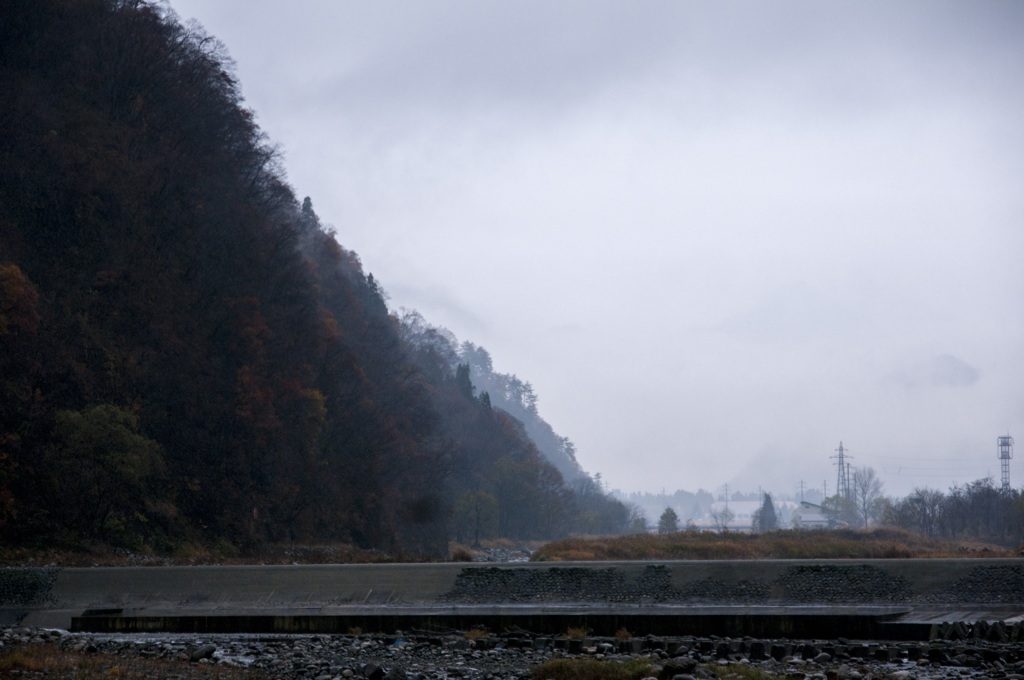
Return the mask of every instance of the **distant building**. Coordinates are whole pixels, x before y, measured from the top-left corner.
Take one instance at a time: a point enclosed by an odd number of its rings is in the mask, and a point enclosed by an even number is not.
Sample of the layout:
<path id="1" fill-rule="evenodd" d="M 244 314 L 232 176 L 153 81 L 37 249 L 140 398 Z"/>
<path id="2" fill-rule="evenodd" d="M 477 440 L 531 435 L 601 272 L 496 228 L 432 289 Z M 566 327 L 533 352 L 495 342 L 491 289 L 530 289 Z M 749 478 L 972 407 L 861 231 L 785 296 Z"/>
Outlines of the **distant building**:
<path id="1" fill-rule="evenodd" d="M 761 507 L 761 503 L 757 501 L 717 501 L 711 504 L 711 513 L 693 521 L 692 525 L 700 531 L 718 531 L 719 527 L 714 519 L 715 514 L 727 508 L 733 515 L 726 525 L 727 531 L 732 531 L 748 533 L 752 531 L 753 514 Z"/>
<path id="2" fill-rule="evenodd" d="M 822 506 L 805 501 L 801 501 L 799 507 L 794 510 L 792 518 L 792 526 L 797 529 L 825 529 L 834 528 L 836 523 L 827 515 Z"/>
<path id="3" fill-rule="evenodd" d="M 710 512 L 702 517 L 688 522 L 687 526 L 702 531 L 708 531 L 717 532 L 719 528 L 714 516 L 727 508 L 732 515 L 726 526 L 728 531 L 747 533 L 754 533 L 754 516 L 762 508 L 763 502 L 754 500 L 748 501 L 732 500 L 727 503 L 723 501 L 712 502 Z M 777 516 L 779 528 L 788 528 L 792 519 L 800 511 L 791 503 L 783 501 L 774 504 Z"/>

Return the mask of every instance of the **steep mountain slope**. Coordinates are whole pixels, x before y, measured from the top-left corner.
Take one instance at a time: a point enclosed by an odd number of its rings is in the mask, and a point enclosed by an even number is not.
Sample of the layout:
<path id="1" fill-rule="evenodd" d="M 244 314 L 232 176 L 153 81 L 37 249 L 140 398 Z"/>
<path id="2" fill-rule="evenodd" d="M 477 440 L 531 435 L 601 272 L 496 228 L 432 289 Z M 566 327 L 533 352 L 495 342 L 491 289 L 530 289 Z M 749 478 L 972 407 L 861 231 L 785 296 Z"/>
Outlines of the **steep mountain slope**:
<path id="1" fill-rule="evenodd" d="M 573 494 L 548 470 L 525 435 L 502 421 L 493 437 L 476 442 L 473 458 L 487 465 L 472 476 L 454 433 L 472 430 L 485 406 L 458 391 L 454 371 L 439 364 L 431 375 L 387 308 L 379 285 L 319 221 L 309 200 L 298 202 L 273 151 L 244 106 L 224 47 L 197 27 L 183 27 L 157 3 L 138 0 L 13 0 L 0 15 L 0 387 L 0 532 L 11 541 L 87 540 L 171 550 L 191 542 L 222 542 L 243 549 L 268 541 L 348 540 L 365 547 L 443 554 L 453 516 L 469 477 L 491 484 L 501 464 L 506 478 L 536 486 L 543 476 L 566 500 L 547 528 L 520 519 L 507 496 L 501 532 L 526 537 L 569 530 Z"/>

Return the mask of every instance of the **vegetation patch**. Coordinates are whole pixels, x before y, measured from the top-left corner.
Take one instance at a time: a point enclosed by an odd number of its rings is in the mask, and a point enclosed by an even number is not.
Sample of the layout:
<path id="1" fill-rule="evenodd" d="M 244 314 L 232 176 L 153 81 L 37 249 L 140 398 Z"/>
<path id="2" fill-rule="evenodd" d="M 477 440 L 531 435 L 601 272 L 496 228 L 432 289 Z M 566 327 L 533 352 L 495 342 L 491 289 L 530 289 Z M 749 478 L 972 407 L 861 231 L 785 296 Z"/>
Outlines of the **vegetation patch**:
<path id="1" fill-rule="evenodd" d="M 135 551 L 102 544 L 82 542 L 63 546 L 43 548 L 0 546 L 0 567 L 34 567 L 47 566 L 70 567 L 111 566 L 188 566 L 249 564 L 272 565 L 311 564 L 359 564 L 428 561 L 422 556 L 411 557 L 401 554 L 391 554 L 380 551 L 363 549 L 347 544 L 314 545 L 268 544 L 242 552 L 229 545 L 204 546 L 198 543 L 187 543 L 170 552 L 157 551 L 145 548 Z"/>
<path id="2" fill-rule="evenodd" d="M 654 670 L 649 661 L 642 659 L 637 659 L 624 662 L 614 662 L 595 659 L 552 659 L 533 668 L 530 675 L 535 680 L 640 680 L 651 675 Z"/>
<path id="3" fill-rule="evenodd" d="M 647 659 L 633 659 L 623 662 L 589 658 L 581 659 L 551 659 L 531 669 L 531 680 L 639 680 L 650 677 L 658 677 L 659 668 L 654 666 Z M 765 680 L 787 676 L 751 665 L 735 664 L 722 665 L 716 664 L 700 664 L 699 669 L 702 673 L 696 677 L 709 677 L 734 680 Z"/>
<path id="4" fill-rule="evenodd" d="M 533 561 L 573 561 L 586 554 L 588 560 L 608 561 L 613 560 L 806 559 L 877 559 L 975 557 L 981 556 L 1002 557 L 1012 556 L 1013 552 L 1005 548 L 990 546 L 983 547 L 925 537 L 899 529 L 878 528 L 862 530 L 849 529 L 833 530 L 781 530 L 762 534 L 720 533 L 688 531 L 655 535 L 648 534 L 601 538 L 574 538 L 552 542 L 538 549 L 532 556 Z"/>
<path id="5" fill-rule="evenodd" d="M 271 677 L 258 669 L 235 668 L 218 665 L 197 664 L 175 659 L 162 659 L 124 658 L 103 654 L 91 654 L 60 650 L 51 645 L 26 645 L 0 650 L 0 676 L 26 675 L 30 674 L 55 679 L 93 680 L 116 678 L 123 680 L 148 680 L 152 678 L 178 678 L 182 680 L 197 680 L 209 678 L 218 678 L 222 680 L 262 680 Z"/>
<path id="6" fill-rule="evenodd" d="M 464 632 L 463 637 L 468 640 L 475 640 L 489 637 L 490 633 L 486 630 L 482 628 L 473 628 Z"/>

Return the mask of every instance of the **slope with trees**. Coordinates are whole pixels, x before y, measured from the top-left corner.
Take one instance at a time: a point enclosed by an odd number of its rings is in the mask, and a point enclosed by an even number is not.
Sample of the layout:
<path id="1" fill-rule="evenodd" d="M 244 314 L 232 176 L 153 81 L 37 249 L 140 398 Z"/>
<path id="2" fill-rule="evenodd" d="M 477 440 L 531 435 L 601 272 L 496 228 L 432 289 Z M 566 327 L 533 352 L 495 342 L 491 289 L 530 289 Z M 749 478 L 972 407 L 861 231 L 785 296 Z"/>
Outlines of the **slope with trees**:
<path id="1" fill-rule="evenodd" d="M 484 349 L 466 342 L 460 345 L 452 332 L 429 324 L 417 312 L 406 312 L 402 317 L 403 336 L 421 370 L 445 404 L 444 414 L 465 414 L 457 419 L 446 419 L 443 427 L 454 461 L 450 482 L 455 503 L 454 534 L 457 540 L 488 538 L 496 536 L 551 538 L 568 534 L 611 534 L 629 531 L 631 519 L 628 508 L 605 492 L 598 481 L 585 474 L 572 457 L 570 471 L 576 474 L 567 480 L 550 455 L 544 455 L 539 447 L 550 439 L 531 437 L 531 429 L 517 414 L 534 423 L 533 431 L 554 432 L 536 411 L 536 400 L 528 383 L 490 372 L 490 356 Z M 494 393 L 477 387 L 478 381 L 490 387 L 505 386 Z"/>
<path id="2" fill-rule="evenodd" d="M 448 356 L 430 357 L 432 349 L 409 343 L 379 284 L 321 222 L 308 198 L 300 203 L 285 179 L 277 154 L 245 109 L 226 49 L 196 25 L 182 26 L 165 5 L 144 0 L 11 0 L 0 17 L 0 258 L 0 533 L 8 543 L 93 541 L 174 551 L 193 543 L 218 543 L 240 551 L 271 541 L 345 541 L 369 548 L 443 554 L 453 516 L 477 493 L 495 498 L 496 520 L 484 495 L 469 513 L 481 529 L 497 521 L 497 532 L 530 538 L 572 530 L 585 502 L 540 455 L 518 421 L 488 406 Z"/>
<path id="3" fill-rule="evenodd" d="M 587 476 L 575 457 L 575 446 L 569 438 L 560 436 L 539 414 L 537 404 L 538 400 L 530 382 L 522 380 L 513 374 L 505 374 L 494 371 L 490 354 L 486 349 L 467 341 L 459 345 L 459 358 L 469 367 L 471 380 L 482 392 L 487 392 L 492 404 L 504 410 L 522 423 L 529 437 L 548 461 L 555 466 L 567 481 L 571 482 Z"/>

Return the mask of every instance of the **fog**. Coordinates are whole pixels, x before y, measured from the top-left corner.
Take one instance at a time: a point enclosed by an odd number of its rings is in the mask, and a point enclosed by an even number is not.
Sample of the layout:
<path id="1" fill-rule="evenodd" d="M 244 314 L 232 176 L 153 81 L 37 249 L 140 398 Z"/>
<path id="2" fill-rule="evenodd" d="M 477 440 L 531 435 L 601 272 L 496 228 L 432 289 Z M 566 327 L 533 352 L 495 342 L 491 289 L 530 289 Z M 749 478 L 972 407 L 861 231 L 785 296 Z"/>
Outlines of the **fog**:
<path id="1" fill-rule="evenodd" d="M 1016 2 L 668 2 L 410 2 L 170 0 L 182 20 L 194 18 L 224 43 L 235 60 L 243 94 L 269 138 L 280 146 L 290 181 L 389 292 L 391 308 L 409 308 L 490 351 L 497 369 L 532 382 L 543 418 L 575 442 L 582 467 L 621 490 L 763 489 L 782 494 L 835 483 L 834 452 L 842 440 L 854 466 L 873 466 L 891 495 L 925 486 L 943 489 L 990 475 L 999 481 L 996 436 L 1024 433 L 1024 315 L 1021 311 L 1024 192 L 1024 5 Z M 1013 487 L 1024 487 L 1024 469 L 1010 469 Z"/>

